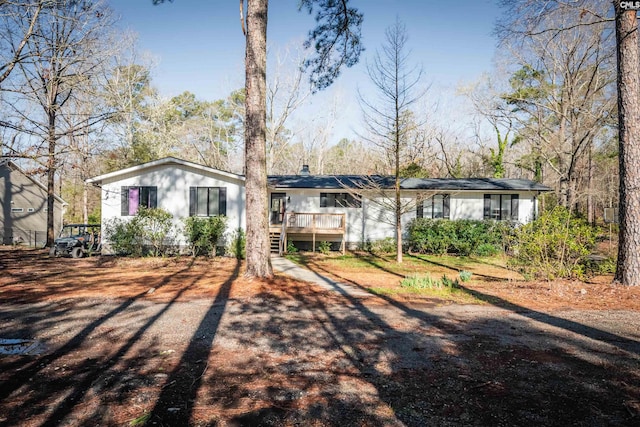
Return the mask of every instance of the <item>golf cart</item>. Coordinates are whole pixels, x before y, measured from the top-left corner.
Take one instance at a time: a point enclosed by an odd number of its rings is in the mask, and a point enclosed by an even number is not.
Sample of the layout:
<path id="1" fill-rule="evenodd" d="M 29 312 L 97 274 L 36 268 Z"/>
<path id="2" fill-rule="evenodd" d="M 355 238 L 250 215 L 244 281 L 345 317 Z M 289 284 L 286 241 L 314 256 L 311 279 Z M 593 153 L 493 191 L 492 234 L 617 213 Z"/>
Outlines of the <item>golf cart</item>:
<path id="1" fill-rule="evenodd" d="M 58 238 L 55 238 L 54 245 L 50 250 L 50 256 L 70 256 L 74 258 L 80 258 L 94 254 L 99 254 L 101 250 L 101 224 L 67 224 L 62 229 Z"/>

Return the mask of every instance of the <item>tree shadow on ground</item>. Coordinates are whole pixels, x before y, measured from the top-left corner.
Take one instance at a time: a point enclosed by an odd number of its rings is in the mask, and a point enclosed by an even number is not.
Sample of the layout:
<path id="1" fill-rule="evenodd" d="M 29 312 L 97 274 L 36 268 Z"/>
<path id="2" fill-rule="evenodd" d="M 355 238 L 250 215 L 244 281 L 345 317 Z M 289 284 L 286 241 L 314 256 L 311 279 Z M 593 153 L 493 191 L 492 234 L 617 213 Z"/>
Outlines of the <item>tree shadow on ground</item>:
<path id="1" fill-rule="evenodd" d="M 128 298 L 84 326 L 62 345 L 48 354 L 36 358 L 18 357 L 6 365 L 0 360 L 5 375 L 0 384 L 0 402 L 15 393 L 25 396 L 12 409 L 13 416 L 2 421 L 0 425 L 15 425 L 16 418 L 47 417 L 40 425 L 60 425 L 76 409 L 81 406 L 88 394 L 94 394 L 99 389 L 108 391 L 110 385 L 119 382 L 110 380 L 108 376 L 115 378 L 125 371 L 119 371 L 119 364 L 129 365 L 133 376 L 135 371 L 143 369 L 145 364 L 141 361 L 137 364 L 131 360 L 127 361 L 128 354 L 140 343 L 142 337 L 198 279 L 197 277 L 182 287 L 169 302 L 154 313 L 147 316 L 139 303 L 147 292 Z M 55 325 L 85 321 L 76 317 L 76 311 L 91 313 L 101 305 L 97 302 L 77 305 L 77 300 L 36 307 L 35 313 L 24 312 L 13 315 L 24 316 L 23 324 L 32 324 L 28 332 L 33 336 L 43 335 Z M 155 285 L 157 290 L 174 281 L 179 281 L 182 274 L 187 274 L 190 265 L 172 275 L 168 275 L 159 283 Z M 77 354 L 88 350 L 89 354 L 97 353 L 92 347 L 100 345 L 102 356 L 88 358 L 78 363 L 74 358 Z M 126 330 L 122 324 L 136 324 L 136 329 Z M 154 351 L 152 344 L 148 348 L 140 350 L 149 353 Z M 45 321 L 36 323 L 29 322 L 33 317 Z M 4 366 L 12 368 L 10 373 L 5 370 Z M 61 310 L 54 310 L 60 305 L 65 307 Z"/>
<path id="2" fill-rule="evenodd" d="M 590 344 L 579 336 L 557 338 L 553 331 L 544 330 L 523 318 L 483 317 L 452 318 L 395 305 L 399 310 L 373 305 L 354 297 L 290 292 L 290 298 L 278 304 L 267 294 L 233 308 L 223 335 L 230 352 L 245 348 L 246 354 L 234 358 L 232 365 L 211 372 L 204 384 L 213 397 L 228 393 L 223 403 L 212 398 L 208 403 L 222 412 L 231 410 L 239 401 L 251 399 L 255 409 L 233 416 L 231 425 L 332 425 L 413 426 L 436 425 L 625 425 L 631 418 L 619 400 L 639 397 L 638 391 L 620 389 L 617 385 L 625 377 L 639 377 L 634 359 L 621 356 L 627 362 L 618 364 L 619 371 L 609 372 L 611 366 L 580 354 L 595 351 Z"/>
<path id="3" fill-rule="evenodd" d="M 517 305 L 498 297 L 480 292 L 458 284 L 458 286 L 461 290 L 479 300 L 490 304 L 530 318 L 537 321 L 589 338 L 607 343 L 636 354 L 640 354 L 640 343 L 636 341 L 593 327 L 565 319 L 546 313 L 529 309 L 525 307 Z M 420 310 L 414 309 L 385 295 L 375 294 L 378 298 L 382 299 L 387 303 L 418 319 L 423 320 L 430 321 L 430 319 L 424 317 L 424 313 Z M 308 267 L 325 274 L 335 274 L 316 262 L 309 262 Z M 369 290 L 360 284 L 355 283 L 355 286 L 365 291 Z M 338 284 L 334 282 L 333 286 L 337 289 L 339 288 Z"/>
<path id="4" fill-rule="evenodd" d="M 429 264 L 447 269 L 457 273 L 460 273 L 464 269 L 442 262 L 437 262 L 437 261 L 416 256 L 412 256 L 412 258 L 428 264 Z M 476 272 L 473 272 L 474 275 L 482 278 L 486 281 L 501 281 L 510 280 L 503 277 L 499 277 L 485 274 Z M 489 263 L 484 263 L 492 266 L 498 266 L 493 264 Z M 497 267 L 504 268 L 499 266 Z"/>
<path id="5" fill-rule="evenodd" d="M 468 288 L 463 285 L 457 285 L 461 290 L 479 300 L 488 302 L 499 307 L 503 308 L 536 321 L 568 331 L 582 336 L 588 338 L 606 343 L 628 352 L 640 355 L 640 342 L 635 340 L 618 335 L 607 331 L 570 320 L 539 311 L 533 310 L 510 302 L 501 298 L 483 293 L 473 289 Z"/>
<path id="6" fill-rule="evenodd" d="M 208 361 L 213 345 L 230 293 L 234 281 L 238 278 L 240 269 L 239 259 L 230 278 L 223 283 L 217 295 L 198 326 L 181 358 L 177 366 L 169 375 L 165 385 L 148 417 L 151 422 L 159 422 L 163 425 L 188 425 L 193 414 L 193 410 L 203 377 L 209 365 Z"/>
<path id="7" fill-rule="evenodd" d="M 195 301 L 199 321 L 177 317 L 182 307 L 176 301 L 198 278 L 178 273 L 166 277 L 165 283 L 180 282 L 181 288 L 167 305 L 126 300 L 109 306 L 50 355 L 32 359 L 8 372 L 0 358 L 0 393 L 7 384 L 12 388 L 0 402 L 0 422 L 4 425 L 128 425 L 133 418 L 149 425 L 320 425 L 325 426 L 356 425 L 384 426 L 471 425 L 632 425 L 637 419 L 625 402 L 640 401 L 640 377 L 638 358 L 628 351 L 599 347 L 588 334 L 548 327 L 546 322 L 512 311 L 484 309 L 478 313 L 413 308 L 383 297 L 359 298 L 341 290 L 339 282 L 326 281 L 341 293 L 273 281 L 256 297 L 228 300 L 237 271 L 237 267 L 213 300 Z M 42 310 L 60 308 L 56 315 L 60 323 L 79 315 L 72 306 L 43 305 L 37 307 L 37 315 L 12 311 L 14 328 L 38 335 L 46 318 Z M 171 332 L 193 320 L 193 332 L 176 355 L 162 355 L 169 345 Z M 97 358 L 85 358 L 96 347 L 103 350 Z M 158 329 L 152 340 L 144 338 L 152 327 Z M 123 421 L 121 412 L 139 414 Z M 31 319 L 37 319 L 28 329 L 21 327 Z"/>

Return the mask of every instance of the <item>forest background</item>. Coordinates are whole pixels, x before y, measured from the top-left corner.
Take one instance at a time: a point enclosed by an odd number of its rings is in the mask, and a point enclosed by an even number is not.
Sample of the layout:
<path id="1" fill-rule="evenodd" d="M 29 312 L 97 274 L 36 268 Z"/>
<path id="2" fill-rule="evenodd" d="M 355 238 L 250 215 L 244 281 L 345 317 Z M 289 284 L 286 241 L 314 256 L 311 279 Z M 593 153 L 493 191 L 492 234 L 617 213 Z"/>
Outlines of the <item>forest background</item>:
<path id="1" fill-rule="evenodd" d="M 369 21 L 367 5 L 360 5 L 371 27 L 363 29 L 366 50 L 358 69 L 344 71 L 342 86 L 315 94 L 300 66 L 307 57 L 301 43 L 313 18 L 291 6 L 279 23 L 279 5 L 270 10 L 270 34 L 267 99 L 267 169 L 269 174 L 295 174 L 307 163 L 314 174 L 392 174 L 392 156 L 368 134 L 361 103 L 352 101 L 372 93 L 366 69 L 383 45 L 384 30 L 406 20 L 408 59 L 419 70 L 420 84 L 414 88 L 420 99 L 402 117 L 408 123 L 401 154 L 402 175 L 428 177 L 501 177 L 534 179 L 555 189 L 545 200 L 546 206 L 565 205 L 592 222 L 602 219 L 604 208 L 617 206 L 618 186 L 615 43 L 613 23 L 613 6 L 607 2 L 583 2 L 590 10 L 559 9 L 539 25 L 563 27 L 563 32 L 522 32 L 520 25 L 526 17 L 513 12 L 519 1 L 484 2 L 485 9 L 475 11 L 479 21 L 492 23 L 483 33 L 496 50 L 490 52 L 473 45 L 478 28 L 469 24 L 459 37 L 483 56 L 472 56 L 452 37 L 418 34 L 415 17 L 430 12 L 406 6 L 394 10 L 390 2 L 372 2 Z M 54 183 L 55 191 L 70 203 L 66 221 L 83 222 L 99 218 L 99 192 L 84 184 L 85 178 L 167 156 L 174 156 L 231 172 L 243 173 L 244 95 L 242 78 L 243 42 L 236 8 L 218 10 L 213 23 L 223 22 L 227 37 L 195 43 L 201 38 L 195 31 L 192 45 L 183 44 L 182 54 L 200 58 L 211 56 L 206 46 L 225 45 L 234 56 L 213 56 L 215 61 L 238 68 L 235 73 L 224 67 L 227 78 L 214 77 L 216 91 L 201 92 L 194 86 L 186 63 L 141 49 L 138 36 L 130 25 L 122 1 L 86 2 L 64 18 L 51 12 L 42 1 L 3 2 L 1 53 L 3 69 L 1 92 L 2 155 L 17 159 L 26 170 Z M 137 14 L 144 5 L 148 25 L 163 29 L 168 38 L 179 38 L 180 29 L 164 26 L 155 14 L 199 14 L 198 7 L 177 2 L 159 7 L 136 1 Z M 458 60 L 443 65 L 437 49 L 425 53 L 419 46 L 437 46 Z M 181 78 L 172 78 L 173 87 L 166 87 L 167 66 L 184 70 Z M 25 37 L 34 34 L 32 24 L 40 26 L 39 37 Z M 443 28 L 456 28 L 437 16 Z M 457 82 L 445 77 L 447 66 Z M 225 88 L 225 95 L 207 99 Z M 293 35 L 280 36 L 289 26 Z M 490 67 L 483 72 L 478 63 Z"/>

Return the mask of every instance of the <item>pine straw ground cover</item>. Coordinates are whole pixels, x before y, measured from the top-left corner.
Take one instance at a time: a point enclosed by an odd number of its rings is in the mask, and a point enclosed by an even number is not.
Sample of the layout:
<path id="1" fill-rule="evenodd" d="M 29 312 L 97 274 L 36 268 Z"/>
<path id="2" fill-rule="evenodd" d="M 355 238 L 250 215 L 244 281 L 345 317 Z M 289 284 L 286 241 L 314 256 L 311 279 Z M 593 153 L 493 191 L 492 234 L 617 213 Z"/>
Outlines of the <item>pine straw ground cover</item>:
<path id="1" fill-rule="evenodd" d="M 245 279 L 242 264 L 227 258 L 119 259 L 105 256 L 85 259 L 49 258 L 44 251 L 1 248 L 0 253 L 0 338 L 37 339 L 30 355 L 0 355 L 0 425 L 37 426 L 41 425 L 102 426 L 154 425 L 235 426 L 253 425 L 368 426 L 407 425 L 423 426 L 532 425 L 637 425 L 640 421 L 640 289 L 614 286 L 607 277 L 589 281 L 525 282 L 498 265 L 447 258 L 420 260 L 408 257 L 402 266 L 380 257 L 305 256 L 298 261 L 323 274 L 375 291 L 370 297 L 354 298 L 279 275 L 268 281 Z M 474 272 L 459 294 L 404 293 L 398 284 L 406 274 L 430 272 L 433 277 L 454 276 L 460 268 Z"/>

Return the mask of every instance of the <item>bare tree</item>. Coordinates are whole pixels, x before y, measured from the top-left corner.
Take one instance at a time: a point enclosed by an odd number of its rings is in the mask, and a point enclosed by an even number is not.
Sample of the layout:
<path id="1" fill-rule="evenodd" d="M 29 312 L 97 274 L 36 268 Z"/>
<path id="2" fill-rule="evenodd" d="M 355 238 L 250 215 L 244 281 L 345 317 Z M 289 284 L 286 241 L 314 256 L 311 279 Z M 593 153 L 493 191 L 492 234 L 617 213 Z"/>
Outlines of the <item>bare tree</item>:
<path id="1" fill-rule="evenodd" d="M 32 36 L 41 11 L 47 2 L 46 0 L 29 0 L 17 1 L 5 0 L 0 2 L 0 18 L 3 31 L 0 32 L 0 85 L 7 79 L 18 63 L 25 60 L 30 53 L 24 49 L 28 41 Z M 23 19 L 16 19 L 17 16 L 23 16 Z"/>
<path id="2" fill-rule="evenodd" d="M 34 31 L 39 36 L 29 38 L 24 48 L 25 60 L 18 62 L 16 70 L 5 83 L 5 111 L 10 118 L 4 125 L 25 136 L 24 141 L 27 145 L 22 154 L 42 163 L 47 175 L 48 202 L 47 227 L 47 246 L 52 246 L 54 238 L 54 202 L 56 174 L 60 165 L 59 159 L 68 148 L 57 144 L 72 136 L 86 131 L 110 116 L 112 112 L 107 109 L 101 109 L 96 106 L 86 115 L 71 107 L 83 96 L 95 92 L 95 81 L 101 74 L 101 67 L 106 64 L 109 54 L 107 32 L 113 23 L 109 9 L 101 2 L 79 1 L 67 1 L 46 2 L 46 6 L 42 9 L 35 24 Z M 31 17 L 24 15 L 15 15 L 15 27 L 26 26 L 24 20 Z"/>
<path id="3" fill-rule="evenodd" d="M 623 9 L 619 0 L 613 0 L 613 18 L 611 12 L 611 6 L 605 9 L 605 3 L 593 0 L 584 0 L 570 1 L 552 0 L 541 2 L 530 0 L 518 2 L 511 0 L 503 0 L 503 4 L 509 9 L 505 15 L 507 19 L 498 26 L 498 33 L 505 38 L 514 35 L 532 36 L 539 34 L 557 35 L 575 28 L 605 24 L 615 22 L 618 101 L 619 175 L 619 201 L 620 229 L 617 268 L 614 280 L 626 285 L 640 285 L 640 241 L 637 237 L 640 230 L 640 206 L 637 202 L 640 189 L 640 171 L 636 166 L 640 160 L 640 106 L 638 100 L 640 96 L 637 11 L 631 10 L 629 2 L 624 2 L 627 9 Z M 569 26 L 540 25 L 546 17 L 559 11 L 566 11 L 576 17 Z M 611 32 L 611 28 L 607 27 L 604 31 Z"/>
<path id="4" fill-rule="evenodd" d="M 381 161 L 372 150 L 367 149 L 361 141 L 343 138 L 336 144 L 329 147 L 324 155 L 325 159 L 325 167 L 322 173 L 329 174 L 345 175 L 352 174 L 369 175 L 377 173 L 377 168 Z M 359 159 L 355 163 L 354 159 Z"/>
<path id="5" fill-rule="evenodd" d="M 282 173 L 288 169 L 290 146 L 289 142 L 295 135 L 287 125 L 293 115 L 308 99 L 311 94 L 311 86 L 305 85 L 303 69 L 304 59 L 300 58 L 290 58 L 288 54 L 277 53 L 276 57 L 275 70 L 267 82 L 267 132 L 267 172 L 272 173 Z"/>
<path id="6" fill-rule="evenodd" d="M 475 138 L 481 149 L 480 154 L 489 169 L 489 173 L 495 178 L 503 178 L 507 176 L 508 151 L 517 139 L 513 135 L 515 131 L 515 126 L 512 114 L 505 101 L 501 97 L 501 93 L 491 77 L 483 75 L 483 78 L 471 87 L 463 90 L 464 95 L 471 101 L 476 117 L 489 124 L 491 135 L 488 139 L 492 142 L 487 142 L 482 132 L 480 123 L 475 123 Z"/>
<path id="7" fill-rule="evenodd" d="M 394 175 L 394 193 L 392 207 L 395 217 L 395 234 L 397 250 L 396 261 L 402 263 L 402 214 L 407 207 L 401 196 L 401 173 L 403 153 L 409 141 L 409 135 L 418 126 L 410 109 L 425 93 L 419 86 L 422 75 L 422 68 L 409 64 L 410 54 L 406 48 L 408 37 L 405 25 L 397 21 L 385 31 L 385 42 L 380 51 L 377 51 L 372 64 L 368 64 L 367 71 L 369 78 L 374 85 L 377 100 L 368 99 L 359 92 L 359 98 L 364 118 L 364 125 L 368 134 L 365 138 L 384 152 L 387 156 Z"/>
<path id="8" fill-rule="evenodd" d="M 122 47 L 118 49 L 118 54 L 113 55 L 110 67 L 105 69 L 103 91 L 102 96 L 107 104 L 116 112 L 108 122 L 108 129 L 113 135 L 118 144 L 110 149 L 118 153 L 117 160 L 108 162 L 113 169 L 130 166 L 132 159 L 132 149 L 136 132 L 143 120 L 145 109 L 152 100 L 157 97 L 157 92 L 151 83 L 151 71 L 154 66 L 154 59 L 147 55 L 140 56 L 136 48 L 136 38 L 131 34 L 124 34 L 119 43 Z"/>
<path id="9" fill-rule="evenodd" d="M 586 192 L 579 184 L 586 183 L 589 172 L 587 159 L 593 145 L 606 127 L 615 107 L 611 94 L 614 73 L 612 38 L 604 27 L 605 23 L 595 23 L 590 26 L 579 26 L 556 34 L 549 32 L 529 36 L 516 54 L 518 63 L 521 67 L 511 78 L 511 91 L 502 97 L 514 108 L 514 118 L 520 121 L 520 136 L 538 146 L 546 168 L 556 176 L 561 204 L 573 209 L 580 196 Z M 579 17 L 569 11 L 562 10 L 546 16 L 539 25 L 547 27 L 570 27 Z"/>

